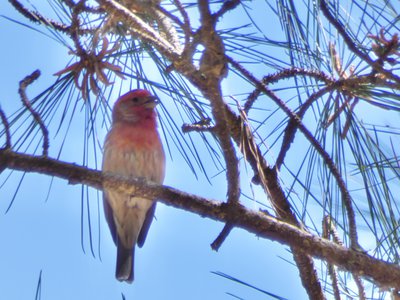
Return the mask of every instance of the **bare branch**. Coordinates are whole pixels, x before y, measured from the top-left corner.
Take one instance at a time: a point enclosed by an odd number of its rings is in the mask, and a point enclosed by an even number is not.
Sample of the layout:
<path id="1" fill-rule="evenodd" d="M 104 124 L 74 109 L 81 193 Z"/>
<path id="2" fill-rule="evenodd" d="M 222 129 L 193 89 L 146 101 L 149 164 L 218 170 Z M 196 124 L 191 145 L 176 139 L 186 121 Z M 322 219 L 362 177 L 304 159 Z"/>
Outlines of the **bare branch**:
<path id="1" fill-rule="evenodd" d="M 183 124 L 182 127 L 182 131 L 183 133 L 196 132 L 214 132 L 215 130 L 215 126 L 210 125 L 210 119 L 206 119 L 199 122 L 197 122 L 193 124 Z"/>
<path id="2" fill-rule="evenodd" d="M 78 34 L 90 34 L 96 29 L 77 27 L 79 28 L 73 28 L 73 27 L 45 17 L 36 11 L 32 11 L 26 8 L 17 0 L 8 0 L 15 9 L 25 17 L 29 20 L 37 24 L 42 24 L 49 27 L 54 29 L 57 31 L 70 35 L 70 36 L 75 32 Z M 100 13 L 100 11 L 94 8 L 85 7 L 82 3 L 81 10 L 93 13 Z M 72 4 L 71 9 L 76 8 L 80 4 Z M 67 5 L 70 4 L 71 1 L 65 1 Z"/>
<path id="3" fill-rule="evenodd" d="M 32 11 L 26 8 L 17 0 L 8 0 L 11 5 L 20 13 L 28 19 L 33 22 L 39 24 L 44 24 L 52 27 L 60 32 L 69 33 L 70 29 L 69 26 L 47 18 L 43 16 L 38 12 L 36 11 Z"/>
<path id="4" fill-rule="evenodd" d="M 323 237 L 327 239 L 331 239 L 332 238 L 335 243 L 342 246 L 343 242 L 340 239 L 332 219 L 328 214 L 323 219 Z M 340 300 L 340 294 L 338 285 L 337 274 L 335 268 L 332 264 L 328 263 L 328 271 L 330 276 L 332 280 L 332 284 L 334 291 L 334 295 L 336 300 Z M 366 300 L 365 289 L 363 283 L 358 275 L 352 274 L 358 289 L 358 295 L 360 300 Z"/>
<path id="5" fill-rule="evenodd" d="M 156 199 L 165 204 L 225 223 L 231 222 L 235 227 L 244 229 L 260 237 L 270 239 L 286 245 L 300 248 L 311 255 L 329 262 L 352 273 L 371 279 L 380 286 L 400 289 L 400 266 L 377 259 L 367 254 L 349 249 L 312 234 L 260 212 L 250 210 L 238 204 L 230 205 L 226 203 L 208 199 L 195 195 L 183 192 L 170 187 L 145 182 L 139 179 L 127 180 L 123 178 L 109 174 L 103 174 L 99 171 L 69 163 L 63 162 L 45 156 L 33 156 L 10 151 L 0 150 L 0 165 L 10 169 L 49 175 L 68 180 L 72 184 L 85 184 L 99 190 L 105 185 L 118 191 L 132 194 L 139 193 L 144 197 L 150 197 Z"/>
<path id="6" fill-rule="evenodd" d="M 232 224 L 230 223 L 226 223 L 223 229 L 211 245 L 212 250 L 217 251 L 218 251 L 222 244 L 225 240 L 233 228 L 234 228 Z"/>
<path id="7" fill-rule="evenodd" d="M 323 82 L 328 85 L 333 83 L 335 80 L 323 72 L 318 70 L 309 70 L 293 67 L 295 68 L 286 69 L 282 70 L 270 75 L 265 76 L 262 80 L 262 83 L 265 85 L 271 84 L 283 79 L 299 76 L 306 76 Z M 248 98 L 244 106 L 245 111 L 248 112 L 261 92 L 261 91 L 256 88 Z"/>
<path id="8" fill-rule="evenodd" d="M 240 4 L 240 0 L 226 0 L 221 7 L 219 11 L 218 11 L 214 14 L 214 18 L 217 20 L 221 17 L 226 13 L 234 9 Z"/>
<path id="9" fill-rule="evenodd" d="M 209 6 L 209 2 L 204 0 L 200 0 L 199 4 L 202 26 L 202 33 L 207 32 L 207 34 L 201 34 L 201 40 L 205 48 L 200 63 L 200 70 L 205 78 L 207 89 L 201 90 L 211 102 L 212 112 L 216 121 L 215 132 L 221 144 L 224 156 L 227 171 L 228 195 L 228 202 L 239 202 L 240 190 L 238 159 L 230 137 L 229 129 L 227 127 L 227 121 L 224 101 L 222 95 L 220 83 L 222 79 L 223 69 L 226 67 L 224 59 L 225 53 L 224 45 L 221 39 L 216 33 L 215 24 L 212 17 Z"/>
<path id="10" fill-rule="evenodd" d="M 323 230 L 322 231 L 322 237 L 328 239 L 332 236 L 334 242 L 340 245 L 343 245 L 337 235 L 337 233 L 333 226 L 332 221 L 332 220 L 327 214 L 323 219 L 322 226 Z M 338 276 L 335 267 L 330 263 L 328 263 L 327 266 L 328 269 L 328 273 L 331 279 L 332 283 L 333 292 L 335 300 L 341 300 L 340 293 L 338 280 Z"/>
<path id="11" fill-rule="evenodd" d="M 276 164 L 277 168 L 280 169 L 284 162 L 286 155 L 289 150 L 292 143 L 295 137 L 298 128 L 298 124 L 297 120 L 293 118 L 289 120 L 285 130 L 281 148 L 279 153 L 277 157 Z M 310 95 L 310 96 L 303 104 L 297 113 L 297 117 L 301 120 L 304 116 L 306 112 L 316 100 L 320 99 L 322 96 L 331 91 L 336 87 L 336 84 L 332 84 L 321 89 Z"/>
<path id="12" fill-rule="evenodd" d="M 43 155 L 46 156 L 48 155 L 49 143 L 49 135 L 47 127 L 44 124 L 38 112 L 35 111 L 30 102 L 26 94 L 26 88 L 37 79 L 40 75 L 40 71 L 36 70 L 30 75 L 25 77 L 19 84 L 19 93 L 22 101 L 24 105 L 29 111 L 32 115 L 36 123 L 39 125 L 43 135 Z"/>
<path id="13" fill-rule="evenodd" d="M 203 94 L 210 100 L 213 114 L 216 123 L 214 132 L 218 138 L 222 149 L 226 167 L 228 205 L 235 205 L 239 202 L 240 190 L 239 162 L 231 138 L 227 125 L 226 106 L 222 96 L 220 81 L 226 76 L 225 46 L 220 36 L 216 33 L 215 22 L 210 11 L 209 2 L 204 0 L 199 0 L 200 17 L 202 26 L 200 30 L 201 42 L 205 48 L 200 61 L 200 71 L 206 82 L 207 89 L 202 89 Z M 225 239 L 231 230 L 231 225 L 228 222 L 213 244 L 218 248 Z"/>

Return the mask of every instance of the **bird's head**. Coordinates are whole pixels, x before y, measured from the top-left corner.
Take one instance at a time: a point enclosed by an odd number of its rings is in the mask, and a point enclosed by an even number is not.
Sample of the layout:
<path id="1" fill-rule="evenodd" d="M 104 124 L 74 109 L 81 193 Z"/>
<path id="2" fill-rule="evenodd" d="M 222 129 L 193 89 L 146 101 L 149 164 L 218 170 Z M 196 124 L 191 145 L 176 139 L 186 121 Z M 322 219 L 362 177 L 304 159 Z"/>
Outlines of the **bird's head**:
<path id="1" fill-rule="evenodd" d="M 155 121 L 156 117 L 156 114 L 154 109 L 158 102 L 155 96 L 151 95 L 149 91 L 142 89 L 135 89 L 121 96 L 116 102 L 113 109 L 113 122 L 126 122 L 133 123 L 147 121 Z"/>

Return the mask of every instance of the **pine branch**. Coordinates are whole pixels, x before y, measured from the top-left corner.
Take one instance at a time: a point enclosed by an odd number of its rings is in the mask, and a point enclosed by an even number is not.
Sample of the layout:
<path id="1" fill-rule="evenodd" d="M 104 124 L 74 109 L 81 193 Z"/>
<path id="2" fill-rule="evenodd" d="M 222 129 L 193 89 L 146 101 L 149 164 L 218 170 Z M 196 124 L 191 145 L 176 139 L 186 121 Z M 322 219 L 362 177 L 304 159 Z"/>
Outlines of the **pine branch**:
<path id="1" fill-rule="evenodd" d="M 33 156 L 19 153 L 8 150 L 0 150 L 0 166 L 8 169 L 43 174 L 68 180 L 70 184 L 84 184 L 99 190 L 106 186 L 120 192 L 135 194 L 139 192 L 142 197 L 158 199 L 164 204 L 188 211 L 211 219 L 225 223 L 229 222 L 236 227 L 241 228 L 260 237 L 276 241 L 289 246 L 299 248 L 317 258 L 324 260 L 352 273 L 372 280 L 382 287 L 400 289 L 400 267 L 396 264 L 388 263 L 373 257 L 367 254 L 352 250 L 314 235 L 263 213 L 250 210 L 239 204 L 233 205 L 184 192 L 167 186 L 163 186 L 137 179 L 129 180 L 110 174 L 103 174 L 99 171 L 91 169 L 71 163 L 64 162 L 44 156 Z"/>
<path id="2" fill-rule="evenodd" d="M 22 80 L 20 81 L 19 86 L 19 91 L 20 97 L 24 105 L 31 114 L 37 124 L 39 125 L 43 135 L 43 145 L 42 147 L 43 151 L 43 155 L 46 156 L 48 155 L 49 143 L 49 133 L 47 128 L 44 124 L 42 119 L 40 115 L 37 111 L 35 111 L 31 104 L 31 103 L 26 94 L 26 88 L 32 83 L 40 76 L 40 71 L 36 69 L 33 73 L 27 76 Z"/>
<path id="3" fill-rule="evenodd" d="M 320 155 L 328 168 L 336 180 L 339 188 L 342 194 L 342 200 L 346 209 L 349 226 L 349 233 L 351 245 L 354 249 L 362 250 L 362 249 L 358 242 L 358 235 L 354 210 L 350 193 L 343 178 L 329 154 L 325 150 L 312 134 L 305 126 L 302 122 L 301 118 L 287 106 L 283 100 L 281 99 L 271 90 L 233 59 L 228 56 L 228 61 L 241 73 L 261 91 L 272 99 L 292 121 L 296 123 L 296 127 L 301 131 L 310 143 Z"/>

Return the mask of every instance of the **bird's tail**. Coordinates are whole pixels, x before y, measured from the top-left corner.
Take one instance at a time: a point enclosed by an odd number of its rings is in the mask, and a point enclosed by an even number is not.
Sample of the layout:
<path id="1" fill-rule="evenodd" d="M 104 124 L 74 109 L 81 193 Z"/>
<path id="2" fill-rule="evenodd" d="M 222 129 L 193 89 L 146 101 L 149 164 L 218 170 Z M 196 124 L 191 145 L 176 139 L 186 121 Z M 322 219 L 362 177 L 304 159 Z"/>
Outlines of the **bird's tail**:
<path id="1" fill-rule="evenodd" d="M 116 278 L 120 281 L 126 281 L 130 283 L 132 283 L 134 278 L 134 252 L 135 248 L 134 244 L 132 249 L 125 248 L 122 244 L 123 243 L 118 242 L 117 245 L 117 251 L 116 274 Z"/>

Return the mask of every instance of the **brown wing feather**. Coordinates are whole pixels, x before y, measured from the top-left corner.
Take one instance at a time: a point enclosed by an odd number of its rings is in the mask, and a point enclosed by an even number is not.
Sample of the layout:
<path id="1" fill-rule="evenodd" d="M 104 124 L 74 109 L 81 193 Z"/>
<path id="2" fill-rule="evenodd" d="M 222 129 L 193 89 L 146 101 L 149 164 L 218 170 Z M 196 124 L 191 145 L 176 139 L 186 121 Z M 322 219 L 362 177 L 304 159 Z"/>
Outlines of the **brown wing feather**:
<path id="1" fill-rule="evenodd" d="M 137 245 L 140 247 L 142 247 L 146 239 L 149 229 L 154 218 L 154 215 L 156 207 L 156 202 L 154 202 L 148 211 L 147 211 L 145 219 L 139 234 L 137 241 Z"/>
<path id="2" fill-rule="evenodd" d="M 106 192 L 104 192 L 103 195 L 103 204 L 105 216 L 107 222 L 114 242 L 117 246 L 117 232 L 115 223 L 112 209 L 110 205 L 107 197 Z"/>

